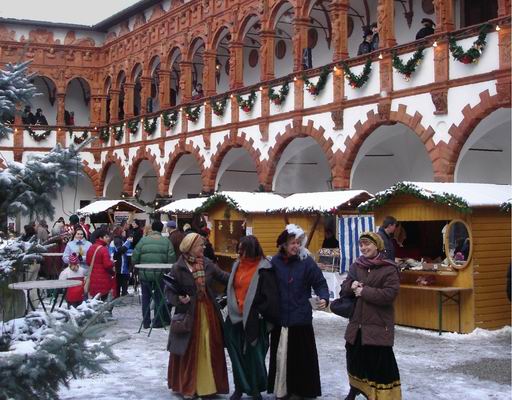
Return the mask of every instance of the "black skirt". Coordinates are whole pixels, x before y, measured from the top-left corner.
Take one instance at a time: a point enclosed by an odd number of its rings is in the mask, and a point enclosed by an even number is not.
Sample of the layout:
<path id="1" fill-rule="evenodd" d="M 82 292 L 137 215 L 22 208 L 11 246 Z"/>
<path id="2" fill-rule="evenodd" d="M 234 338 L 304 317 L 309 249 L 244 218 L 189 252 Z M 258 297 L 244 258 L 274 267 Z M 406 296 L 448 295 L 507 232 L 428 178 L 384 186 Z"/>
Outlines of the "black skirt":
<path id="1" fill-rule="evenodd" d="M 347 342 L 345 346 L 348 372 L 350 385 L 360 391 L 366 396 L 368 400 L 401 400 L 401 388 L 399 372 L 392 346 L 370 346 L 361 344 L 361 332 L 359 329 L 355 344 L 353 345 Z"/>
<path id="2" fill-rule="evenodd" d="M 302 397 L 312 398 L 321 396 L 321 391 L 320 376 L 317 351 L 313 327 L 312 325 L 307 325 L 303 326 L 288 327 L 288 342 L 286 364 L 286 383 L 288 395 L 294 395 Z M 273 394 L 276 375 L 276 357 L 282 328 L 278 327 L 271 332 L 271 346 L 268 382 L 268 392 Z"/>

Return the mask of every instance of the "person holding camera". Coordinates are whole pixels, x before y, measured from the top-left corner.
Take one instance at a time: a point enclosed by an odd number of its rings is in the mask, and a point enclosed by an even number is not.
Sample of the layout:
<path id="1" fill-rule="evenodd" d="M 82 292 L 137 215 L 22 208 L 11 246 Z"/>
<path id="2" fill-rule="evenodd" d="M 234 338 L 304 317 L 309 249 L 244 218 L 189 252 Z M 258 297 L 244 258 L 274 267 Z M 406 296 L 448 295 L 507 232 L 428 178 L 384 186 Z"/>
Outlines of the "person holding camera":
<path id="1" fill-rule="evenodd" d="M 87 272 L 88 266 L 86 260 L 86 255 L 92 243 L 85 239 L 86 235 L 84 229 L 80 228 L 75 229 L 75 230 L 71 241 L 68 241 L 64 250 L 63 254 L 62 259 L 65 264 L 69 265 L 69 258 L 73 253 L 77 255 L 79 261 L 80 267 L 85 269 Z"/>

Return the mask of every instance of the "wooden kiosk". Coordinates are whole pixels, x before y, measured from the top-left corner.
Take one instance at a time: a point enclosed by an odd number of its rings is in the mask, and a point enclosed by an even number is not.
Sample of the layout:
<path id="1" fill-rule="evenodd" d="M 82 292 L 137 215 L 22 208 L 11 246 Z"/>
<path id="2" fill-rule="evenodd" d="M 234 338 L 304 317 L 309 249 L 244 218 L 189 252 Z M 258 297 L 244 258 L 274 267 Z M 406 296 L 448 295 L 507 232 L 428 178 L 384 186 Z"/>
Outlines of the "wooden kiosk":
<path id="1" fill-rule="evenodd" d="M 76 214 L 82 217 L 88 217 L 95 228 L 97 224 L 105 223 L 110 224 L 116 223 L 116 213 L 130 213 L 134 215 L 139 214 L 144 214 L 144 219 L 146 219 L 146 214 L 144 209 L 139 206 L 124 200 L 98 200 L 76 211 Z"/>
<path id="2" fill-rule="evenodd" d="M 401 289 L 395 304 L 396 320 L 398 324 L 422 328 L 469 333 L 478 327 L 489 329 L 502 327 L 511 323 L 511 307 L 506 295 L 506 277 L 511 258 L 511 232 L 510 207 L 503 206 L 512 199 L 512 185 L 501 185 L 462 183 L 433 183 L 405 182 L 397 184 L 385 191 L 376 194 L 375 198 L 361 205 L 359 211 L 373 211 L 376 225 L 380 225 L 386 216 L 391 215 L 398 220 L 406 235 L 402 248 L 397 248 L 397 256 L 403 256 L 410 268 L 401 271 Z"/>

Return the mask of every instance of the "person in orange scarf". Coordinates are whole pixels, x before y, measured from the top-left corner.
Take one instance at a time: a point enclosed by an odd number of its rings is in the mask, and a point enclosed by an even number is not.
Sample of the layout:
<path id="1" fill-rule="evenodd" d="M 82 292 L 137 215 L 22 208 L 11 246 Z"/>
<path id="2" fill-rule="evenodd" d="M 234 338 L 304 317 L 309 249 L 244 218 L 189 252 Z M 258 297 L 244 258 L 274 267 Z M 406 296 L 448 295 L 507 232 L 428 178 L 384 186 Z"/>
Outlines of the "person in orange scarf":
<path id="1" fill-rule="evenodd" d="M 229 393 L 229 389 L 222 331 L 222 317 L 216 301 L 212 285 L 214 280 L 226 284 L 230 275 L 223 271 L 209 259 L 203 256 L 204 246 L 204 240 L 198 233 L 189 233 L 182 241 L 180 245 L 181 255 L 170 271 L 169 277 L 173 279 L 180 288 L 178 292 L 167 286 L 165 290 L 167 301 L 175 307 L 175 312 L 171 320 L 168 345 L 168 350 L 170 354 L 168 372 L 168 387 L 185 398 L 201 397 Z"/>
<path id="2" fill-rule="evenodd" d="M 244 392 L 256 399 L 261 399 L 261 392 L 267 389 L 267 372 L 265 364 L 265 359 L 269 346 L 269 333 L 273 324 L 279 323 L 278 296 L 278 289 L 275 274 L 270 263 L 265 257 L 262 249 L 256 237 L 251 235 L 241 238 L 238 248 L 239 260 L 235 262 L 230 277 L 227 290 L 228 312 L 228 317 L 225 324 L 225 341 L 231 359 L 235 390 L 230 399 L 240 400 Z"/>

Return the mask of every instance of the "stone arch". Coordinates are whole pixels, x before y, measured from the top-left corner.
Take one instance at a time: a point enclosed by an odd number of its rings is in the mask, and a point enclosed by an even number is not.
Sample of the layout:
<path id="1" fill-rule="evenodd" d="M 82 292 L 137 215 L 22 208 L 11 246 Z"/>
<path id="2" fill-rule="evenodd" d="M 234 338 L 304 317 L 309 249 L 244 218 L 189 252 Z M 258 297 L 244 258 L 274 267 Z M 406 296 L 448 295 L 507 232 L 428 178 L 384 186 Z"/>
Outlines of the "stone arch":
<path id="1" fill-rule="evenodd" d="M 169 193 L 169 187 L 172 174 L 176 165 L 181 157 L 188 154 L 192 155 L 197 162 L 201 173 L 201 179 L 203 188 L 206 188 L 207 176 L 207 170 L 204 166 L 205 162 L 204 156 L 200 154 L 199 146 L 195 146 L 190 143 L 186 143 L 180 142 L 169 156 L 168 160 L 164 166 L 164 175 L 160 177 L 158 186 L 162 194 Z"/>
<path id="2" fill-rule="evenodd" d="M 102 191 L 99 184 L 100 182 L 100 176 L 99 171 L 96 170 L 90 167 L 88 161 L 84 160 L 83 162 L 82 160 L 82 166 L 84 174 L 89 177 L 93 185 L 95 193 L 97 197 L 101 197 L 102 195 Z"/>
<path id="3" fill-rule="evenodd" d="M 114 89 L 118 90 L 122 89 L 121 88 L 122 83 L 126 81 L 126 74 L 124 70 L 120 70 L 117 74 L 116 79 L 114 85 Z"/>
<path id="4" fill-rule="evenodd" d="M 93 86 L 90 80 L 80 75 L 73 75 L 73 76 L 66 80 L 65 83 L 64 88 L 67 90 L 68 87 L 72 80 L 73 81 L 75 79 L 81 80 L 85 82 L 88 86 L 90 90 L 92 90 Z"/>
<path id="5" fill-rule="evenodd" d="M 145 160 L 149 161 L 152 165 L 155 172 L 157 176 L 157 180 L 160 181 L 160 166 L 156 160 L 156 155 L 154 155 L 144 147 L 139 147 L 139 148 L 135 155 L 133 161 L 132 159 L 128 176 L 124 183 L 123 191 L 127 193 L 131 196 L 133 195 L 134 183 L 139 165 Z M 158 187 L 158 191 L 160 192 L 161 187 Z"/>
<path id="6" fill-rule="evenodd" d="M 260 21 L 262 20 L 259 16 L 258 10 L 254 8 L 254 9 L 250 8 L 240 19 L 242 22 L 241 21 L 238 31 L 236 35 L 237 37 L 237 41 L 243 41 L 245 36 L 245 32 L 248 27 L 249 23 L 251 23 L 252 19 L 255 18 Z"/>
<path id="7" fill-rule="evenodd" d="M 481 121 L 499 108 L 511 108 L 511 103 L 510 96 L 504 97 L 499 94 L 491 96 L 488 89 L 479 94 L 480 102 L 472 108 L 469 104 L 463 108 L 462 113 L 464 117 L 458 126 L 452 124 L 448 131 L 451 137 L 449 145 L 449 151 L 447 159 L 447 173 L 453 177 L 456 165 L 464 145 L 476 127 Z"/>
<path id="8" fill-rule="evenodd" d="M 246 133 L 242 132 L 241 135 L 226 135 L 217 146 L 217 150 L 212 157 L 210 166 L 207 172 L 205 191 L 210 192 L 215 190 L 215 184 L 218 171 L 224 158 L 228 151 L 234 148 L 244 148 L 248 152 L 256 167 L 256 171 L 258 176 L 258 181 L 263 184 L 264 171 L 263 166 L 260 160 L 261 155 L 260 150 L 255 150 L 254 141 L 252 138 L 248 139 Z"/>
<path id="9" fill-rule="evenodd" d="M 286 148 L 294 139 L 299 138 L 310 137 L 314 139 L 322 149 L 328 161 L 328 162 L 332 172 L 335 167 L 335 156 L 332 151 L 333 141 L 330 139 L 326 140 L 323 134 L 325 130 L 321 127 L 317 129 L 313 126 L 313 121 L 309 120 L 307 125 L 297 122 L 287 125 L 284 132 L 277 135 L 275 145 L 270 149 L 268 159 L 264 163 L 264 179 L 262 180 L 264 188 L 268 191 L 272 190 L 272 185 L 277 166 L 280 158 Z"/>
<path id="10" fill-rule="evenodd" d="M 123 163 L 121 159 L 117 154 L 115 155 L 111 152 L 109 152 L 106 157 L 101 167 L 101 173 L 99 176 L 98 185 L 98 189 L 103 197 L 105 181 L 109 168 L 114 164 L 118 166 L 121 173 L 124 178 L 125 174 L 124 171 L 125 171 Z"/>
<path id="11" fill-rule="evenodd" d="M 152 71 L 154 62 L 158 59 L 158 60 L 161 65 L 162 61 L 162 57 L 159 51 L 153 51 L 149 56 L 147 60 L 147 61 L 149 61 L 144 63 L 143 72 L 143 76 L 151 76 Z"/>
<path id="12" fill-rule="evenodd" d="M 445 163 L 444 163 L 447 146 L 444 142 L 440 142 L 436 145 L 433 140 L 434 131 L 431 127 L 425 128 L 421 123 L 423 117 L 418 111 L 412 116 L 407 113 L 407 106 L 400 104 L 397 111 L 390 111 L 387 117 L 385 112 L 381 113 L 376 113 L 372 110 L 367 113 L 367 118 L 365 122 L 358 121 L 355 127 L 355 134 L 351 137 L 347 137 L 345 141 L 345 151 L 337 156 L 336 169 L 333 175 L 333 186 L 336 188 L 346 188 L 350 187 L 350 178 L 353 165 L 359 151 L 365 140 L 380 126 L 392 123 L 399 122 L 403 124 L 415 132 L 425 146 L 428 155 L 433 165 L 434 177 L 436 181 L 441 180 L 445 173 Z"/>
<path id="13" fill-rule="evenodd" d="M 192 41 L 191 41 L 186 53 L 186 61 L 192 61 L 193 58 L 195 53 L 196 53 L 198 48 L 196 48 L 198 44 L 201 40 L 206 50 L 206 45 L 208 42 L 205 36 L 201 35 L 196 35 Z"/>
<path id="14" fill-rule="evenodd" d="M 214 35 L 211 41 L 209 50 L 216 50 L 221 39 L 225 31 L 227 30 L 229 34 L 233 37 L 233 33 L 228 24 L 222 24 L 224 25 L 219 26 Z"/>
<path id="15" fill-rule="evenodd" d="M 297 2 L 293 0 L 282 0 L 278 2 L 273 6 L 268 19 L 268 27 L 270 30 L 274 30 L 278 21 L 278 17 L 281 11 L 281 8 L 287 3 L 290 5 L 293 10 L 294 14 L 294 18 L 296 17 L 297 9 Z"/>
<path id="16" fill-rule="evenodd" d="M 144 70 L 144 65 L 142 62 L 138 61 L 137 60 L 131 69 L 130 76 L 129 74 L 130 80 L 130 82 L 134 84 L 135 80 L 139 74 L 139 67 L 141 76 Z"/>
<path id="17" fill-rule="evenodd" d="M 173 58 L 175 58 L 181 54 L 182 58 L 185 51 L 185 49 L 180 46 L 172 46 L 166 54 L 165 56 L 167 68 L 171 68 L 173 63 Z M 175 53 L 177 56 L 175 57 Z"/>

